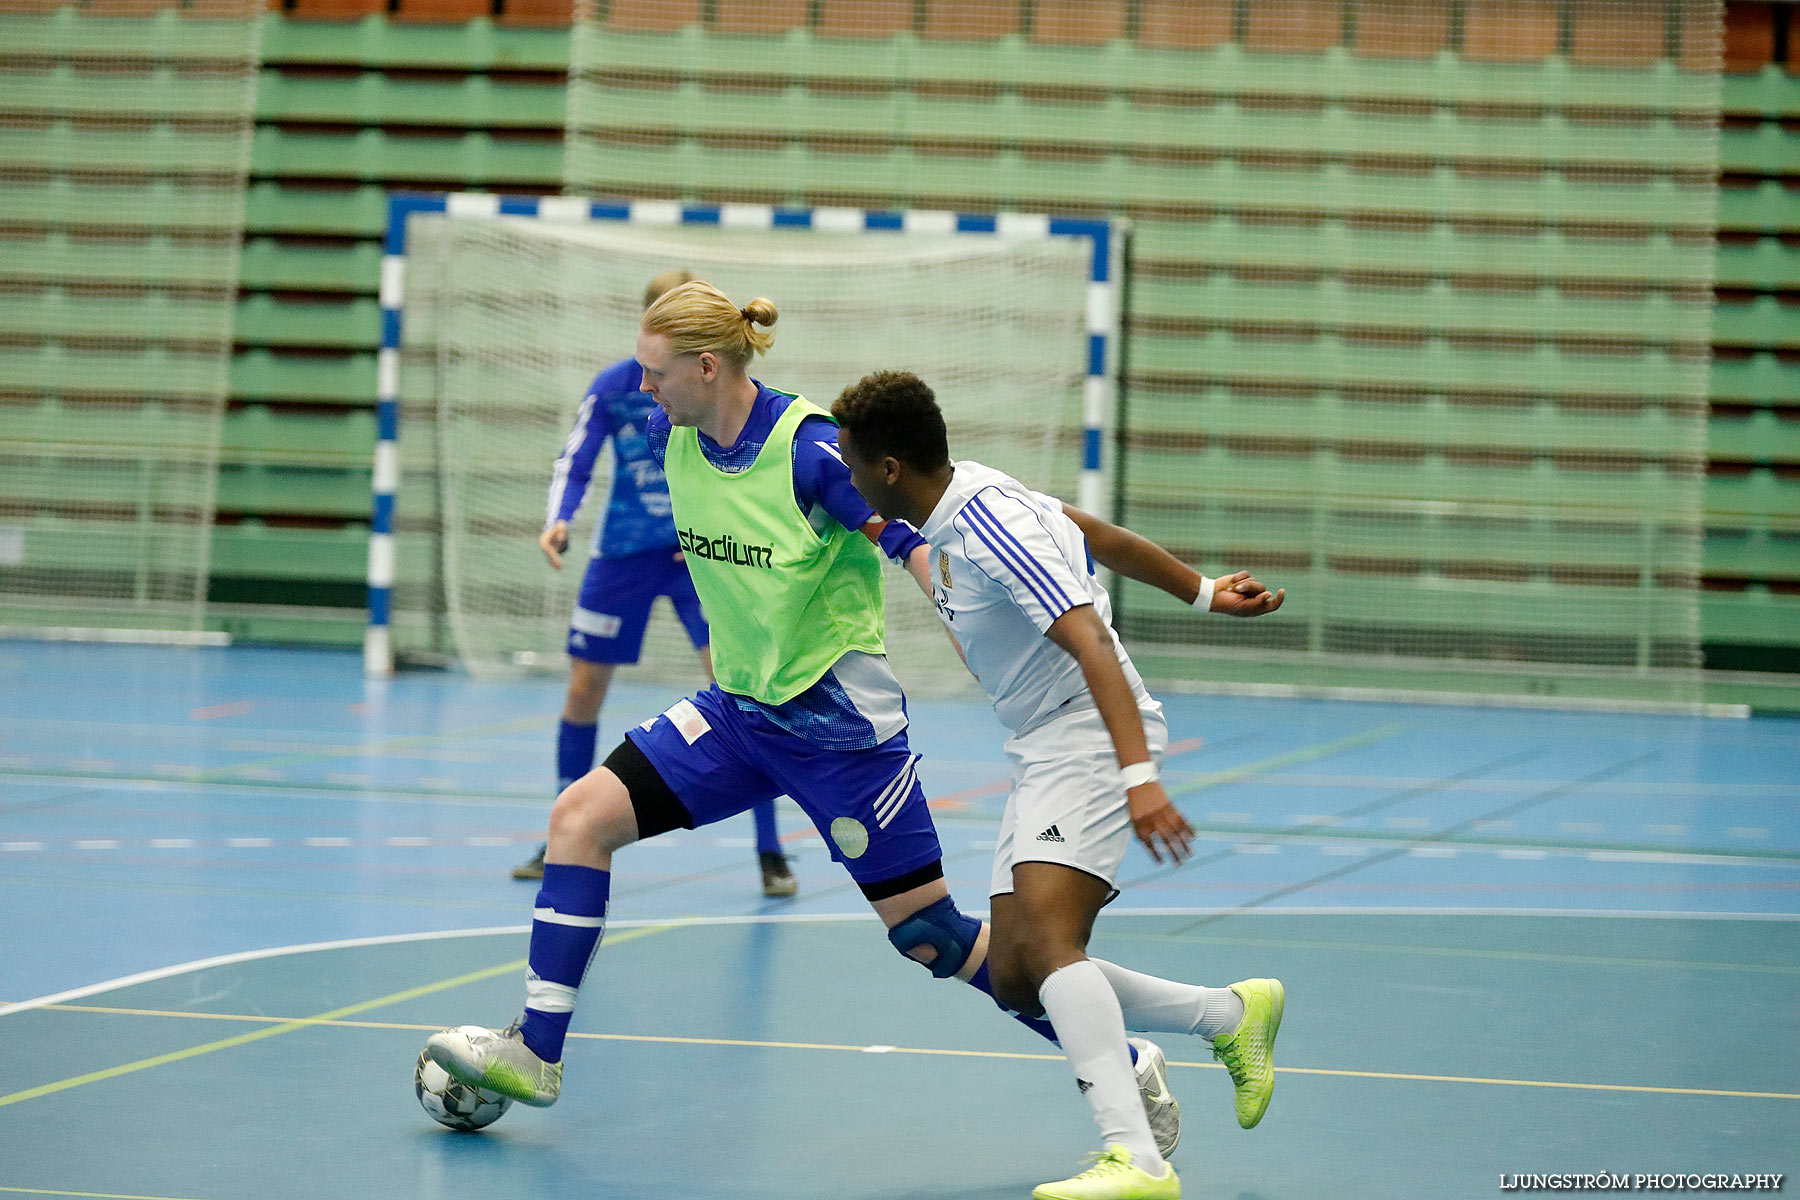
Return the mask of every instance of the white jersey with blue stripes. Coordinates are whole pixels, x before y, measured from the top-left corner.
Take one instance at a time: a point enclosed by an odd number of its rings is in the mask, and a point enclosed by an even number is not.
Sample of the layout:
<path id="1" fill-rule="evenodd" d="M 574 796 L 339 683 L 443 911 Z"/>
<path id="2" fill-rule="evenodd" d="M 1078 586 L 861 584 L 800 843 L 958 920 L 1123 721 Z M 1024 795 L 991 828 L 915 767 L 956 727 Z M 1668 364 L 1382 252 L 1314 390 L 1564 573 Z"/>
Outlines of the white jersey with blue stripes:
<path id="1" fill-rule="evenodd" d="M 954 462 L 951 484 L 920 531 L 932 549 L 933 594 L 940 615 L 962 647 L 969 666 L 991 698 L 1000 720 L 1017 734 L 1031 728 L 1088 688 L 1076 660 L 1044 635 L 1052 623 L 1070 609 L 1091 603 L 1110 631 L 1112 615 L 1109 596 L 1096 576 L 1084 536 L 1055 497 L 1032 491 L 1008 475 L 972 461 Z M 1142 702 L 1150 697 L 1115 632 L 1112 641 L 1129 684 Z"/>

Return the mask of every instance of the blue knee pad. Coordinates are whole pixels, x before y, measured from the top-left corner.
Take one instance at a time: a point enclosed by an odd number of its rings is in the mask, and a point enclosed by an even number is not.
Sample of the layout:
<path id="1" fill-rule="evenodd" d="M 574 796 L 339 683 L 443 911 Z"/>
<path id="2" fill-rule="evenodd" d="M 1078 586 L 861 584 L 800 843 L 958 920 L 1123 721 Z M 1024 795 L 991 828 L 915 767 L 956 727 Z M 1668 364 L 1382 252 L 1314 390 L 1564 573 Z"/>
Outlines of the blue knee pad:
<path id="1" fill-rule="evenodd" d="M 959 912 L 952 898 L 946 896 L 912 915 L 889 930 L 888 937 L 893 946 L 911 961 L 909 951 L 929 946 L 937 952 L 932 962 L 922 964 L 938 979 L 952 978 L 962 969 L 975 949 L 982 922 Z"/>

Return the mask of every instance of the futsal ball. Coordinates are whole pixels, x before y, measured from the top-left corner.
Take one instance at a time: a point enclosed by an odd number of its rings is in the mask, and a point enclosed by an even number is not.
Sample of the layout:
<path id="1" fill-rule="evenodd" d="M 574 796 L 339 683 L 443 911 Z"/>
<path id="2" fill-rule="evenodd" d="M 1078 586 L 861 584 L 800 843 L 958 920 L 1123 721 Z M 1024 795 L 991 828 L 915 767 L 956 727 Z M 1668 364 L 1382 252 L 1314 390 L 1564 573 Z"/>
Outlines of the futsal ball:
<path id="1" fill-rule="evenodd" d="M 477 1131 L 497 1121 L 511 1106 L 512 1100 L 499 1093 L 466 1085 L 455 1079 L 425 1053 L 421 1052 L 415 1068 L 415 1093 L 425 1112 L 442 1125 L 461 1131 Z"/>

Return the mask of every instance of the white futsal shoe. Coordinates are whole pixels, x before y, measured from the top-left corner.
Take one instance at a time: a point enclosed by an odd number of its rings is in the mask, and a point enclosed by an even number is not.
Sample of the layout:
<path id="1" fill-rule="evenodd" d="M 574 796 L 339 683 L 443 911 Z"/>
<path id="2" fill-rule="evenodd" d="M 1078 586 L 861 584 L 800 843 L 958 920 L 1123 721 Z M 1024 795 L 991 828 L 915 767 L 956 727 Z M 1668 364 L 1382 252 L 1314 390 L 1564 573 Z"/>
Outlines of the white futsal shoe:
<path id="1" fill-rule="evenodd" d="M 516 1024 L 500 1031 L 469 1025 L 444 1030 L 430 1037 L 424 1051 L 451 1076 L 467 1085 L 497 1092 L 528 1106 L 547 1107 L 555 1103 L 561 1091 L 562 1063 L 546 1063 L 524 1044 Z"/>
<path id="2" fill-rule="evenodd" d="M 1180 1109 L 1167 1084 L 1165 1055 L 1157 1045 L 1144 1038 L 1131 1037 L 1127 1040 L 1137 1052 L 1135 1071 L 1142 1101 L 1160 1155 L 1167 1159 L 1176 1148 L 1180 1139 Z"/>

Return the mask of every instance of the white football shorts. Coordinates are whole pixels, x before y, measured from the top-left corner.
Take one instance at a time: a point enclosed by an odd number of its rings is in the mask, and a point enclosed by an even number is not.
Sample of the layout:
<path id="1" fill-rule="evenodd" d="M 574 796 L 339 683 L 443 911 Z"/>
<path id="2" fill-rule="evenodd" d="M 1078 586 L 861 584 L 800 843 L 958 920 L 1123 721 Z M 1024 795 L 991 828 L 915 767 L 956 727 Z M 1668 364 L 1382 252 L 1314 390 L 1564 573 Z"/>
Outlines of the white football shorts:
<path id="1" fill-rule="evenodd" d="M 1009 740 L 1004 747 L 1013 765 L 1013 787 L 1006 806 L 997 843 L 990 886 L 991 896 L 1013 892 L 1012 869 L 1016 862 L 1041 861 L 1065 865 L 1100 878 L 1116 887 L 1117 873 L 1132 835 L 1126 792 L 1113 742 L 1090 696 L 1083 693 L 1042 724 Z M 1152 760 L 1160 766 L 1169 741 L 1161 704 L 1144 696 L 1139 705 Z"/>

